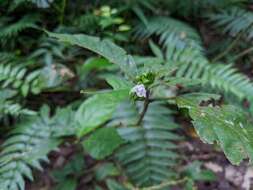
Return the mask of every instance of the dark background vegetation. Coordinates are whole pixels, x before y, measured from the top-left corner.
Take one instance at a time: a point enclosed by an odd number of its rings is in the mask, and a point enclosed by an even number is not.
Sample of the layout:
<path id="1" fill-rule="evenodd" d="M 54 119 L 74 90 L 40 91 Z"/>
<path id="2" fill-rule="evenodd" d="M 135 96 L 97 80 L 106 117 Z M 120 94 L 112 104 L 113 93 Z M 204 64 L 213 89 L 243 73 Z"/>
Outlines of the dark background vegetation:
<path id="1" fill-rule="evenodd" d="M 34 190 L 79 190 L 89 189 L 93 190 L 108 189 L 113 190 L 134 189 L 135 184 L 120 165 L 112 156 L 99 160 L 94 159 L 87 153 L 74 135 L 74 115 L 80 104 L 88 97 L 80 91 L 85 90 L 92 91 L 110 87 L 104 79 L 104 75 L 119 73 L 116 67 L 104 59 L 86 50 L 65 43 L 61 43 L 49 37 L 45 31 L 73 34 L 81 33 L 108 39 L 121 46 L 129 53 L 134 55 L 137 63 L 146 62 L 150 63 L 164 61 L 172 64 L 180 62 L 177 76 L 184 76 L 190 79 L 200 79 L 202 84 L 198 87 L 189 85 L 185 87 L 180 82 L 170 89 L 166 89 L 166 93 L 175 94 L 182 91 L 190 91 L 194 89 L 203 89 L 207 92 L 216 92 L 222 94 L 222 100 L 213 104 L 228 103 L 236 105 L 252 115 L 253 91 L 253 86 L 251 82 L 252 75 L 253 3 L 249 0 L 63 0 L 0 0 L 0 141 L 2 145 L 0 151 L 0 190 L 15 190 L 19 189 Z M 172 105 L 170 117 L 175 121 L 168 121 L 179 126 L 172 132 L 181 137 L 174 144 L 179 163 L 168 170 L 160 170 L 178 176 L 172 179 L 172 189 L 228 190 L 251 189 L 250 180 L 253 175 L 253 171 L 245 161 L 239 166 L 232 166 L 220 150 L 218 146 L 203 144 L 198 137 L 185 111 L 176 109 Z M 149 173 L 140 177 L 151 180 L 153 185 L 157 185 Z M 51 140 L 58 137 L 62 140 L 56 142 Z M 9 182 L 8 189 L 1 189 Z M 160 108 L 153 109 L 154 113 Z"/>

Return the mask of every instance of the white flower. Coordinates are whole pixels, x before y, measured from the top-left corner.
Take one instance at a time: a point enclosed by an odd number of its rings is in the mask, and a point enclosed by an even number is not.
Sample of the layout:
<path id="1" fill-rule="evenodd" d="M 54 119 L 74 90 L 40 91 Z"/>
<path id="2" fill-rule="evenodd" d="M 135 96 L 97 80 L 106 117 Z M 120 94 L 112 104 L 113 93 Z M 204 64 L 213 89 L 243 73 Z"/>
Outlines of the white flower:
<path id="1" fill-rule="evenodd" d="M 147 95 L 146 92 L 145 86 L 142 84 L 140 84 L 135 86 L 131 89 L 131 93 L 135 93 L 138 97 L 142 97 L 146 98 Z"/>

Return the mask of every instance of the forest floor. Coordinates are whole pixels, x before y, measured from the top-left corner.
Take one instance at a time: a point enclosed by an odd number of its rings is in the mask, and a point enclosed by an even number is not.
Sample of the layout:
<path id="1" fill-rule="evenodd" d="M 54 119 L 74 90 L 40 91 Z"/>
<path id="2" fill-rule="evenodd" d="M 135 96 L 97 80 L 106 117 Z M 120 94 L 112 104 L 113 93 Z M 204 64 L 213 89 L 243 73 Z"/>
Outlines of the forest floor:
<path id="1" fill-rule="evenodd" d="M 196 182 L 197 188 L 199 190 L 248 190 L 253 189 L 253 168 L 248 166 L 246 161 L 238 166 L 232 166 L 229 162 L 225 157 L 223 153 L 213 146 L 205 144 L 197 138 L 191 137 L 187 137 L 189 138 L 180 143 L 180 152 L 184 153 L 185 157 L 184 161 L 184 165 L 186 166 L 197 160 L 201 162 L 203 169 L 208 169 L 214 172 L 216 176 L 216 180 L 209 182 Z M 72 157 L 73 153 L 79 149 L 77 147 L 69 146 L 65 146 L 60 148 L 59 152 L 55 152 L 50 155 L 50 164 L 45 166 L 46 169 L 42 172 L 36 172 L 35 179 L 36 183 L 31 183 L 27 184 L 27 190 L 51 190 L 54 184 L 52 176 L 50 175 L 52 170 L 63 167 L 66 162 Z M 93 190 L 89 184 L 92 184 L 92 177 L 88 177 L 82 178 L 78 190 Z M 85 158 L 85 165 L 92 167 L 95 163 L 89 158 Z M 180 186 L 172 189 L 181 190 Z"/>
<path id="2" fill-rule="evenodd" d="M 216 180 L 209 182 L 197 182 L 197 189 L 200 190 L 248 190 L 253 189 L 253 168 L 248 166 L 248 162 L 245 161 L 238 166 L 234 166 L 227 160 L 225 156 L 222 152 L 218 150 L 214 150 L 214 146 L 206 144 L 196 138 L 189 141 L 182 143 L 184 152 L 187 157 L 187 162 L 191 163 L 195 160 L 201 161 L 203 163 L 203 167 L 210 170 L 214 172 L 216 176 Z"/>

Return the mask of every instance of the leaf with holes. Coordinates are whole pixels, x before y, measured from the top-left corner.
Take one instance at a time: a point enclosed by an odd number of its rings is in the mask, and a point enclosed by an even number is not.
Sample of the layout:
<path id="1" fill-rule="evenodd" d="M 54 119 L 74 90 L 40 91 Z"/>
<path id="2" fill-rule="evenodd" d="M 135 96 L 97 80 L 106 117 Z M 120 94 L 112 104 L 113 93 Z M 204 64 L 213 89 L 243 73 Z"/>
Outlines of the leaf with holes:
<path id="1" fill-rule="evenodd" d="M 249 158 L 252 162 L 253 158 L 253 129 L 251 125 L 247 120 L 246 116 L 243 111 L 239 110 L 238 107 L 227 105 L 220 107 L 203 107 L 193 103 L 190 98 L 184 97 L 178 97 L 176 101 L 179 107 L 184 108 L 188 108 L 190 117 L 194 120 L 192 122 L 198 134 L 203 141 L 212 144 L 216 142 L 220 145 L 224 152 L 226 156 L 230 161 L 232 163 L 237 165 L 245 158 Z"/>

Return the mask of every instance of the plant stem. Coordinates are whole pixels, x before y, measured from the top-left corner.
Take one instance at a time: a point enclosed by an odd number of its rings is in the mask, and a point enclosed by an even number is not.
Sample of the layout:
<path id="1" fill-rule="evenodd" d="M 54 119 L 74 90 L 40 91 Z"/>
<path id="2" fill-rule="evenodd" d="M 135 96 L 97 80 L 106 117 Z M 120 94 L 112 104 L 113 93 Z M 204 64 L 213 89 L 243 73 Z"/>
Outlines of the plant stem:
<path id="1" fill-rule="evenodd" d="M 188 180 L 187 179 L 185 176 L 185 178 L 177 180 L 171 181 L 166 181 L 158 185 L 153 186 L 144 188 L 136 188 L 132 190 L 159 190 L 168 186 L 175 185 L 182 183 L 183 183 Z"/>
<path id="2" fill-rule="evenodd" d="M 144 106 L 139 118 L 136 124 L 137 126 L 140 125 L 147 111 L 150 101 L 149 100 L 149 96 L 150 92 L 151 91 L 147 90 L 147 94 L 144 102 Z"/>
<path id="3" fill-rule="evenodd" d="M 64 22 L 64 18 L 65 10 L 67 2 L 67 0 L 62 0 L 62 5 L 60 11 L 60 19 L 59 17 L 60 24 L 61 26 Z"/>
<path id="4" fill-rule="evenodd" d="M 235 58 L 232 60 L 235 61 L 240 58 L 249 53 L 252 51 L 253 51 L 253 47 L 249 47 L 251 48 L 246 49 L 237 55 L 236 54 Z"/>
<path id="5" fill-rule="evenodd" d="M 228 49 L 224 49 L 226 50 L 222 52 L 212 59 L 211 62 L 215 62 L 222 58 L 233 49 L 239 40 L 242 34 L 242 33 L 238 35 L 227 48 Z"/>

